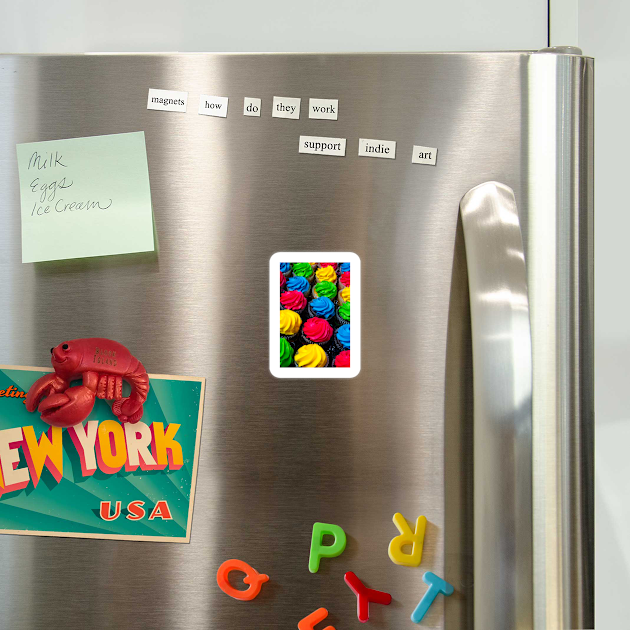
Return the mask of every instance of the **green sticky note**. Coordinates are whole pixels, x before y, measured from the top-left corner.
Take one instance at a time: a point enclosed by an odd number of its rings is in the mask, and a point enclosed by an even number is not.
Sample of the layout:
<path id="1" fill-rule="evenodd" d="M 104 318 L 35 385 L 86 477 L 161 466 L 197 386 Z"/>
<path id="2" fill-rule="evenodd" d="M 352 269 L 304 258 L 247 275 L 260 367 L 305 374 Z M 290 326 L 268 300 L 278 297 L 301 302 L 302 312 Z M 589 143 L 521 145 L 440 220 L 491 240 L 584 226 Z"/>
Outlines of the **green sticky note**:
<path id="1" fill-rule="evenodd" d="M 21 200 L 22 236 L 22 263 L 154 251 L 152 208 L 144 132 L 129 133 L 18 144 L 17 153 Z"/>

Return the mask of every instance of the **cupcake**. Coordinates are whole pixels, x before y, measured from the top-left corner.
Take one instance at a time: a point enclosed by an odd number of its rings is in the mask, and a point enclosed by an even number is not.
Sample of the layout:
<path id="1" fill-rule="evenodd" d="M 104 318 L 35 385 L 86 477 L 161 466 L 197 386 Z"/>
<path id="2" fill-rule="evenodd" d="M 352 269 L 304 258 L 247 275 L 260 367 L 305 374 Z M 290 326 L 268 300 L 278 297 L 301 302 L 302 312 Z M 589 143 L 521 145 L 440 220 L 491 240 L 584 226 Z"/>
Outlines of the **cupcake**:
<path id="1" fill-rule="evenodd" d="M 329 297 L 320 297 L 319 298 L 313 299 L 308 306 L 308 313 L 309 317 L 314 317 L 321 318 L 331 323 L 332 318 L 335 316 L 335 306 Z"/>
<path id="2" fill-rule="evenodd" d="M 323 297 L 327 297 L 331 300 L 335 299 L 337 295 L 337 290 L 336 285 L 327 281 L 317 283 L 313 288 L 312 293 L 314 298 Z"/>
<path id="3" fill-rule="evenodd" d="M 308 264 L 310 264 L 314 272 L 318 267 L 319 263 L 315 262 L 312 262 Z"/>
<path id="4" fill-rule="evenodd" d="M 340 291 L 345 288 L 350 286 L 350 272 L 348 271 L 343 273 L 339 276 L 338 285 L 338 287 L 339 291 Z"/>
<path id="5" fill-rule="evenodd" d="M 287 309 L 296 312 L 304 319 L 307 317 L 307 298 L 299 291 L 286 291 L 280 295 L 280 306 L 281 310 Z"/>
<path id="6" fill-rule="evenodd" d="M 294 357 L 295 365 L 297 367 L 327 367 L 329 362 L 328 355 L 322 347 L 316 344 L 309 344 L 301 347 L 296 353 Z"/>
<path id="7" fill-rule="evenodd" d="M 350 303 L 350 287 L 347 287 L 339 291 L 338 298 L 339 304 L 342 304 L 346 302 Z"/>
<path id="8" fill-rule="evenodd" d="M 311 285 L 305 277 L 299 276 L 294 276 L 286 281 L 286 291 L 300 291 L 306 298 L 310 293 L 311 289 Z"/>
<path id="9" fill-rule="evenodd" d="M 336 320 L 339 325 L 342 326 L 350 323 L 350 302 L 345 302 L 338 307 L 336 315 Z"/>
<path id="10" fill-rule="evenodd" d="M 280 340 L 280 367 L 291 367 L 293 364 L 294 351 L 293 347 L 289 341 L 285 338 L 281 337 Z"/>
<path id="11" fill-rule="evenodd" d="M 309 283 L 312 283 L 314 278 L 314 273 L 312 268 L 309 263 L 294 263 L 292 267 L 292 271 L 294 276 L 298 276 L 306 278 Z"/>
<path id="12" fill-rule="evenodd" d="M 291 276 L 292 272 L 292 268 L 290 263 L 280 263 L 280 270 L 283 275 L 288 279 Z"/>
<path id="13" fill-rule="evenodd" d="M 343 350 L 335 357 L 334 362 L 334 367 L 350 367 L 350 350 Z"/>
<path id="14" fill-rule="evenodd" d="M 334 346 L 336 350 L 341 351 L 346 350 L 350 350 L 350 324 L 346 324 L 338 328 L 334 337 Z"/>
<path id="15" fill-rule="evenodd" d="M 314 318 L 307 319 L 303 326 L 301 336 L 302 341 L 306 344 L 316 344 L 326 349 L 330 348 L 333 335 L 333 329 L 329 322 L 322 318 L 312 317 Z"/>
<path id="16" fill-rule="evenodd" d="M 351 271 L 350 270 L 350 263 L 346 263 L 340 263 L 339 268 L 339 273 L 343 274 L 343 273 Z"/>
<path id="17" fill-rule="evenodd" d="M 335 284 L 337 281 L 337 275 L 333 267 L 329 266 L 325 267 L 320 267 L 315 273 L 316 278 L 318 283 L 326 281 Z"/>
<path id="18" fill-rule="evenodd" d="M 339 263 L 318 263 L 319 268 L 332 267 L 335 272 L 336 272 L 338 264 Z"/>
<path id="19" fill-rule="evenodd" d="M 296 338 L 300 330 L 302 324 L 302 320 L 299 314 L 290 310 L 282 310 L 280 313 L 280 332 L 281 338 L 285 338 L 289 340 L 292 340 Z"/>
<path id="20" fill-rule="evenodd" d="M 281 294 L 286 288 L 287 282 L 286 278 L 282 272 L 280 272 L 280 288 Z"/>

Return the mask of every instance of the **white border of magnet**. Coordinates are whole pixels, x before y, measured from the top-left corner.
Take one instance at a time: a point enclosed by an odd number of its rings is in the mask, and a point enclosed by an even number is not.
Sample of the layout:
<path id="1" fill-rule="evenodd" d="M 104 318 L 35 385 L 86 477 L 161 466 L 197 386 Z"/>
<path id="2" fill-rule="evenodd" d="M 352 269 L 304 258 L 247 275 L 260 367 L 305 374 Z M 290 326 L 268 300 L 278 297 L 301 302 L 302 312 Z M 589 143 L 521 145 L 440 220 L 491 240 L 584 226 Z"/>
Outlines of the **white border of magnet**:
<path id="1" fill-rule="evenodd" d="M 280 378 L 354 378 L 359 374 L 361 367 L 361 261 L 357 254 L 350 252 L 277 252 L 270 257 L 269 264 L 269 369 L 273 376 Z M 278 273 L 280 263 L 291 260 L 296 261 L 316 261 L 331 260 L 350 263 L 352 276 L 351 301 L 352 316 L 351 323 L 351 368 L 290 368 L 280 367 L 279 342 L 279 316 L 280 312 L 279 301 Z"/>

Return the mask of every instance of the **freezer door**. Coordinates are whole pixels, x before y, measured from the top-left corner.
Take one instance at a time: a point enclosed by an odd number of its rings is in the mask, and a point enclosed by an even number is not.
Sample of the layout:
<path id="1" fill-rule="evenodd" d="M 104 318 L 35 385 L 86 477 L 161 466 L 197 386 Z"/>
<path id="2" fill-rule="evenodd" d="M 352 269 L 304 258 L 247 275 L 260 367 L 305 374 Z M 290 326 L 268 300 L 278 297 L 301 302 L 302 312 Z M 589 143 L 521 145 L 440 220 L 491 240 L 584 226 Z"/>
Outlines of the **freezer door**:
<path id="1" fill-rule="evenodd" d="M 479 457 L 498 455 L 474 442 L 472 343 L 466 255 L 459 209 L 462 196 L 482 182 L 497 181 L 514 190 L 528 267 L 542 241 L 531 219 L 539 182 L 533 178 L 532 59 L 531 53 L 339 55 L 147 55 L 3 56 L 0 65 L 0 218 L 0 364 L 46 365 L 49 348 L 64 339 L 95 336 L 113 338 L 126 345 L 151 373 L 206 376 L 206 397 L 191 542 L 185 544 L 0 536 L 2 625 L 13 629 L 60 628 L 270 629 L 292 627 L 322 605 L 330 611 L 327 622 L 340 630 L 357 623 L 356 599 L 342 577 L 351 570 L 370 587 L 392 593 L 392 605 L 370 607 L 373 628 L 411 628 L 410 615 L 427 589 L 421 576 L 429 570 L 454 585 L 454 595 L 435 599 L 421 627 L 461 629 L 474 626 L 478 537 L 475 472 Z M 22 265 L 15 143 L 133 131 L 145 131 L 158 250 L 154 253 Z M 269 371 L 268 262 L 279 251 L 350 251 L 360 256 L 362 269 L 362 369 L 353 379 L 276 379 Z M 216 569 L 229 558 L 240 558 L 271 578 L 253 602 L 237 602 L 217 588 Z M 411 522 L 423 514 L 428 520 L 420 568 L 392 564 L 386 549 L 397 532 L 391 518 L 399 511 Z M 348 533 L 346 552 L 311 575 L 307 567 L 313 522 L 336 523 Z M 582 56 L 549 54 L 537 66 L 571 84 L 581 94 L 588 93 L 592 62 Z M 149 88 L 189 91 L 186 114 L 146 110 Z M 346 138 L 346 157 L 298 154 L 299 135 Z M 544 240 L 547 260 L 564 260 L 559 283 L 582 251 L 570 242 Z M 359 157 L 358 138 L 397 141 L 396 160 Z M 309 119 L 306 112 L 309 97 L 339 99 L 338 121 Z M 273 96 L 302 98 L 300 120 L 271 117 Z M 229 97 L 227 118 L 197 115 L 201 94 Z M 436 165 L 412 164 L 412 145 L 439 148 Z M 555 292 L 531 287 L 528 292 L 532 309 L 555 303 Z M 262 99 L 261 117 L 242 115 L 245 96 Z M 573 225 L 589 244 L 583 195 Z M 499 560 L 514 552 L 502 537 L 493 557 Z M 528 505 L 510 505 L 515 519 L 529 519 Z M 489 580 L 505 589 L 511 582 L 489 568 Z M 505 458 L 492 463 L 496 471 L 514 464 Z M 525 600 L 532 585 L 518 585 Z M 578 269 L 580 278 L 588 277 L 588 264 Z M 588 150 L 574 159 L 589 161 Z"/>

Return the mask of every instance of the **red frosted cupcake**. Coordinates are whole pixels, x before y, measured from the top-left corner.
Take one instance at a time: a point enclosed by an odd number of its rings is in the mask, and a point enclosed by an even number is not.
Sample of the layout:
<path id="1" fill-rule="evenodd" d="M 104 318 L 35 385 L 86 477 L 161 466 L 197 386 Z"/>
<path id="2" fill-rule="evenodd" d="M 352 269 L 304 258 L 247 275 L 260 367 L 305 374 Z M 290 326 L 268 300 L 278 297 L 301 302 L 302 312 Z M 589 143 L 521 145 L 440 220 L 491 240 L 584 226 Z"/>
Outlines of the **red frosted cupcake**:
<path id="1" fill-rule="evenodd" d="M 342 273 L 338 280 L 338 287 L 339 291 L 340 291 L 346 287 L 350 287 L 350 273 L 351 272 L 347 271 L 343 273 Z"/>
<path id="2" fill-rule="evenodd" d="M 307 319 L 303 326 L 301 335 L 304 342 L 308 344 L 317 344 L 326 350 L 331 347 L 333 335 L 333 329 L 329 322 L 323 318 L 313 317 L 308 319 Z"/>
<path id="3" fill-rule="evenodd" d="M 345 367 L 350 368 L 350 350 L 343 350 L 335 357 L 334 362 L 334 367 Z"/>
<path id="4" fill-rule="evenodd" d="M 281 310 L 287 309 L 295 312 L 299 314 L 303 320 L 307 318 L 307 299 L 301 291 L 287 291 L 280 294 L 280 306 Z"/>
<path id="5" fill-rule="evenodd" d="M 281 272 L 280 273 L 280 290 L 281 294 L 285 289 L 286 291 L 286 283 L 287 283 L 285 275 Z"/>
<path id="6" fill-rule="evenodd" d="M 322 262 L 318 263 L 318 267 L 321 268 L 328 267 L 332 267 L 336 274 L 338 266 L 338 263 L 334 262 L 335 263 L 320 263 Z"/>

